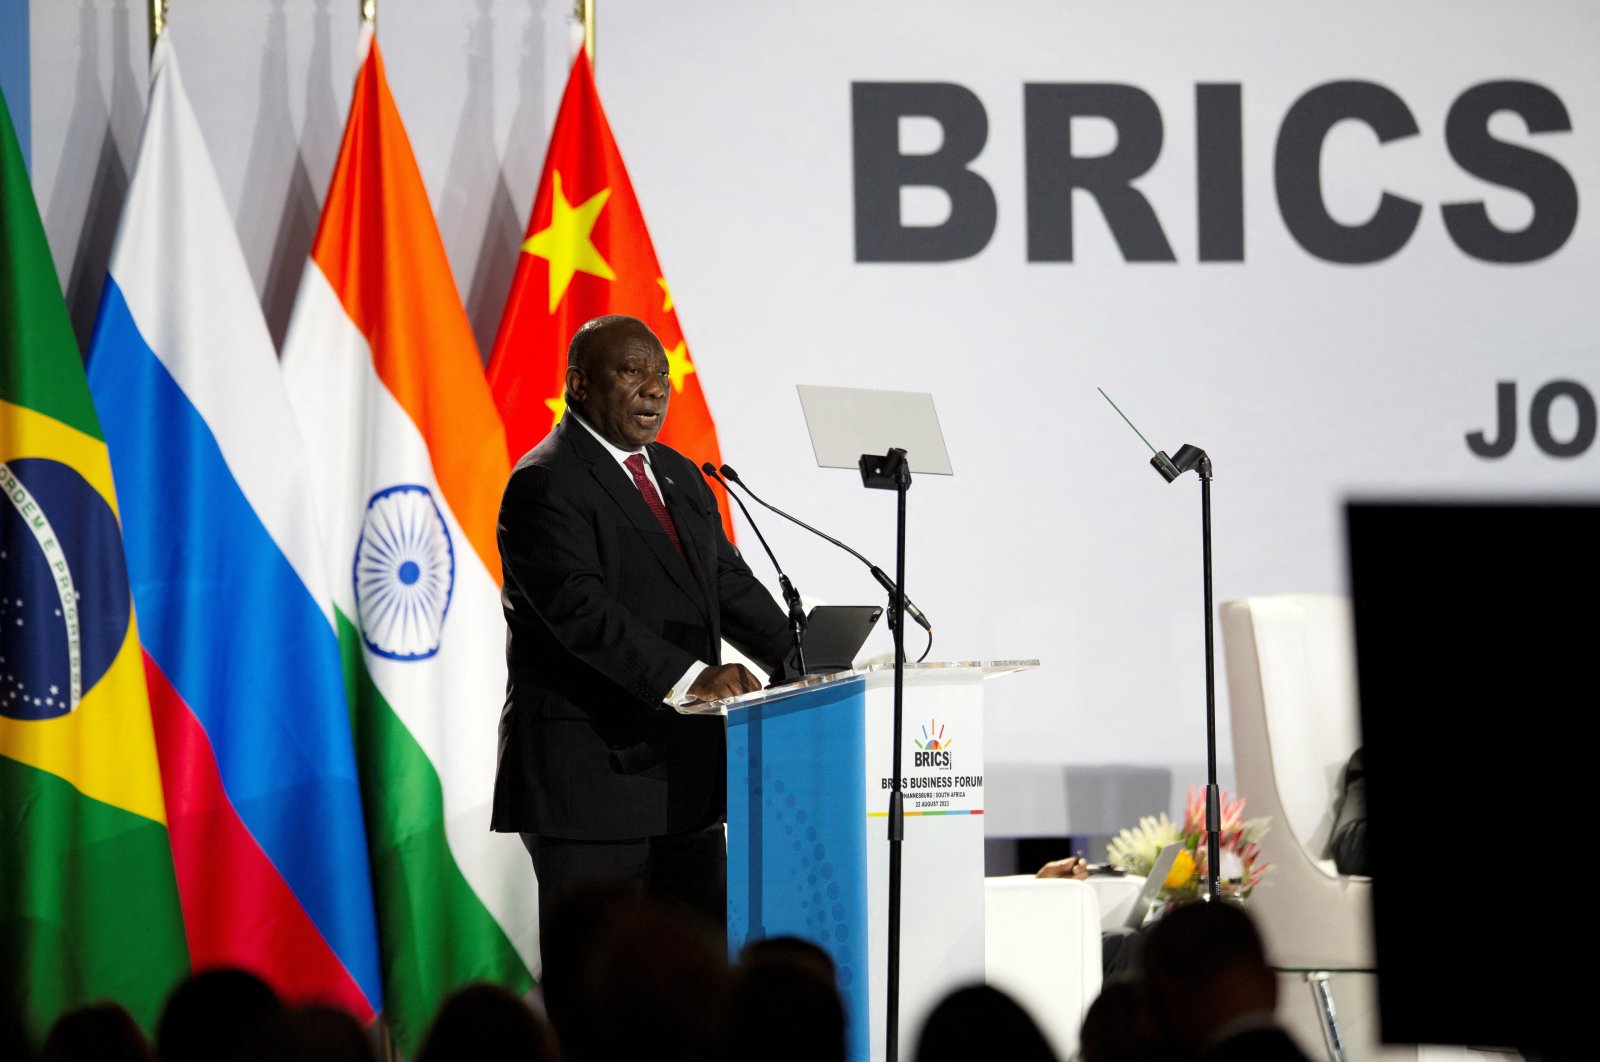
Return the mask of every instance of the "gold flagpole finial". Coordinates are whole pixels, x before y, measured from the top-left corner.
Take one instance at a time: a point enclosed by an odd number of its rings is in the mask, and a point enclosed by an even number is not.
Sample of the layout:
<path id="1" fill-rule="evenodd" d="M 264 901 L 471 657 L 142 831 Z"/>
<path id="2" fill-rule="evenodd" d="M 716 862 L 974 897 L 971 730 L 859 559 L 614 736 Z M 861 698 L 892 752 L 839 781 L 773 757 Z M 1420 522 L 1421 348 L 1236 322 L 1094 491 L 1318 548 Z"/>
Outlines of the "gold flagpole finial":
<path id="1" fill-rule="evenodd" d="M 595 0 L 574 0 L 573 17 L 581 21 L 584 29 L 584 47 L 592 66 L 595 61 Z"/>
<path id="2" fill-rule="evenodd" d="M 166 21 L 167 0 L 150 0 L 150 46 L 152 53 L 157 42 L 165 29 Z"/>
<path id="3" fill-rule="evenodd" d="M 377 0 L 360 0 L 360 14 L 361 20 L 364 24 L 375 27 Z"/>

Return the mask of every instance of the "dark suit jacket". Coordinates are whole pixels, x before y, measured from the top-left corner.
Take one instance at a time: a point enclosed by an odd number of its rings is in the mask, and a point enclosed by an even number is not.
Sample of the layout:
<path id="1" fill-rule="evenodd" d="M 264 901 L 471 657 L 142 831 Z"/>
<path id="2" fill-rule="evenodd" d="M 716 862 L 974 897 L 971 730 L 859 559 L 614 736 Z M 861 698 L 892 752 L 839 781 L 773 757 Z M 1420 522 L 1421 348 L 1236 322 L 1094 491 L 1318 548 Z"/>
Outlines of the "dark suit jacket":
<path id="1" fill-rule="evenodd" d="M 680 716 L 661 700 L 696 659 L 717 664 L 723 637 L 769 671 L 781 663 L 788 637 L 786 616 L 725 537 L 714 498 L 694 464 L 661 443 L 649 445 L 650 460 L 689 562 L 678 554 L 625 470 L 583 426 L 569 417 L 516 464 L 500 508 L 498 539 L 503 569 L 503 604 L 508 624 L 508 692 L 501 719 L 492 829 L 573 839 L 610 840 L 677 833 L 718 821 L 725 804 L 723 720 Z"/>

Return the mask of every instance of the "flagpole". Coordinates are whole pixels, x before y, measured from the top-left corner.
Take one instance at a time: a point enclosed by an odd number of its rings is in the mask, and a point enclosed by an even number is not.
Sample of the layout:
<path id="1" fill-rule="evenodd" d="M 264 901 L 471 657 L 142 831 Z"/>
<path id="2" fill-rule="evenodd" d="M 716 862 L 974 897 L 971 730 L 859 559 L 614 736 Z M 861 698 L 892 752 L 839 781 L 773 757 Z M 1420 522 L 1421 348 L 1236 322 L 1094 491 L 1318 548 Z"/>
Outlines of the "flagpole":
<path id="1" fill-rule="evenodd" d="M 157 42 L 165 29 L 168 0 L 150 0 L 149 40 L 150 44 L 150 50 L 153 52 Z"/>
<path id="2" fill-rule="evenodd" d="M 584 31 L 584 48 L 589 58 L 592 67 L 595 61 L 595 0 L 574 0 L 573 17 L 581 21 Z"/>
<path id="3" fill-rule="evenodd" d="M 370 46 L 365 46 L 360 49 L 364 61 L 371 47 L 376 47 L 376 34 L 377 0 L 359 0 L 360 23 L 362 35 L 370 42 Z M 378 1031 L 383 1062 L 398 1062 L 397 1048 L 392 1029 L 386 1010 L 375 1016 L 374 1022 Z"/>

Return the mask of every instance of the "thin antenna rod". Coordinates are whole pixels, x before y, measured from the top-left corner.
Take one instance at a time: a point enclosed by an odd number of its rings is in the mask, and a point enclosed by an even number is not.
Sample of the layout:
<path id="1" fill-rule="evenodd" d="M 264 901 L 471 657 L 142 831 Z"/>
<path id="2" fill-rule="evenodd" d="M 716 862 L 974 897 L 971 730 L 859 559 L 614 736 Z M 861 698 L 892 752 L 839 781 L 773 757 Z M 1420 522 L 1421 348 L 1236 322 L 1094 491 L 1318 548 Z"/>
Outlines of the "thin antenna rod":
<path id="1" fill-rule="evenodd" d="M 1099 392 L 1119 415 L 1145 444 L 1151 450 L 1152 454 L 1157 454 L 1156 450 L 1148 441 L 1131 421 L 1109 397 L 1102 389 L 1097 387 Z"/>

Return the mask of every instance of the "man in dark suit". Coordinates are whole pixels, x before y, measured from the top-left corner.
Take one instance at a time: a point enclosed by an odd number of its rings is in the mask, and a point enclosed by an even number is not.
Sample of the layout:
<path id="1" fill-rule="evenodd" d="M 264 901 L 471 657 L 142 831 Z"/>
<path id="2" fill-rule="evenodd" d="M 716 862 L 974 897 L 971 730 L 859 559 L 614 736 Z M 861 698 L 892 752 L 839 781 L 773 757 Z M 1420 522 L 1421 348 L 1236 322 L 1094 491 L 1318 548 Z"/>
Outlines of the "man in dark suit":
<path id="1" fill-rule="evenodd" d="M 769 671 L 779 666 L 788 646 L 787 618 L 724 535 L 715 500 L 694 463 L 656 441 L 671 393 L 667 359 L 658 338 L 635 317 L 610 316 L 586 322 L 570 341 L 565 386 L 567 413 L 552 433 L 515 465 L 503 498 L 498 531 L 508 632 L 508 694 L 501 721 L 492 829 L 522 834 L 540 883 L 541 925 L 549 926 L 549 902 L 577 885 L 621 881 L 698 908 L 721 925 L 725 919 L 724 722 L 720 717 L 684 717 L 674 706 L 758 690 L 761 682 L 743 665 L 718 663 L 723 638 Z"/>

